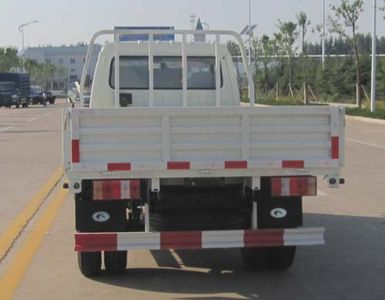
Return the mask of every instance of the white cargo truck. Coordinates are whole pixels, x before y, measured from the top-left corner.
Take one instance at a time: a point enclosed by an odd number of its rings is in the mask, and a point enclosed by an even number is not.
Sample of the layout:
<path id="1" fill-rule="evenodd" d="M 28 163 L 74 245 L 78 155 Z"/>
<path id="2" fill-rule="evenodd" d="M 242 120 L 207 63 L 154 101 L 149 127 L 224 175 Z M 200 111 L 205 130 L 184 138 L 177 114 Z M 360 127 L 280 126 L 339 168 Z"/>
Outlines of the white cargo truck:
<path id="1" fill-rule="evenodd" d="M 76 221 L 75 245 L 80 270 L 86 277 L 99 274 L 103 255 L 106 271 L 117 274 L 126 270 L 127 251 L 135 249 L 165 249 L 240 248 L 246 266 L 256 270 L 267 268 L 283 270 L 292 266 L 297 246 L 324 244 L 324 228 L 303 228 L 302 197 L 317 195 L 317 176 L 323 176 L 331 188 L 342 184 L 341 169 L 344 162 L 344 112 L 343 108 L 323 106 L 279 107 L 256 107 L 254 101 L 254 88 L 250 71 L 244 63 L 251 94 L 250 106 L 241 106 L 236 73 L 231 56 L 223 42 L 230 37 L 238 42 L 245 63 L 246 57 L 241 38 L 237 33 L 226 31 L 204 31 L 214 41 L 206 43 L 195 43 L 189 40 L 198 32 L 186 30 L 107 30 L 96 33 L 91 40 L 81 82 L 81 94 L 83 90 L 90 58 L 96 38 L 102 35 L 111 35 L 114 42 L 107 43 L 100 52 L 93 81 L 89 107 L 83 108 L 84 98 L 82 94 L 80 108 L 69 108 L 64 112 L 63 161 L 68 179 L 68 188 L 74 193 Z M 119 38 L 123 35 L 147 35 L 149 39 L 136 42 L 124 42 Z M 177 36 L 175 41 L 159 41 L 155 37 L 164 34 Z"/>

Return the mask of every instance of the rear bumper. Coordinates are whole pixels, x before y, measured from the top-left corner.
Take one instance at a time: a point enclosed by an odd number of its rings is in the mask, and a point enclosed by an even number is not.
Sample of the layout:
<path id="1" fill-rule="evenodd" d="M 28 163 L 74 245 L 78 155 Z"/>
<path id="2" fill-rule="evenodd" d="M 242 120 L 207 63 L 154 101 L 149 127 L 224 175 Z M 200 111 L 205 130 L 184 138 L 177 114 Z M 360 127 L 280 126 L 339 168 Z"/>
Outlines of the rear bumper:
<path id="1" fill-rule="evenodd" d="M 300 246 L 321 245 L 325 243 L 324 238 L 324 228 L 298 228 L 294 229 L 268 229 L 246 230 L 203 231 L 160 232 L 120 232 L 98 233 L 75 233 L 75 251 L 83 252 L 100 251 L 143 250 L 193 249 L 232 248 L 261 247 Z"/>

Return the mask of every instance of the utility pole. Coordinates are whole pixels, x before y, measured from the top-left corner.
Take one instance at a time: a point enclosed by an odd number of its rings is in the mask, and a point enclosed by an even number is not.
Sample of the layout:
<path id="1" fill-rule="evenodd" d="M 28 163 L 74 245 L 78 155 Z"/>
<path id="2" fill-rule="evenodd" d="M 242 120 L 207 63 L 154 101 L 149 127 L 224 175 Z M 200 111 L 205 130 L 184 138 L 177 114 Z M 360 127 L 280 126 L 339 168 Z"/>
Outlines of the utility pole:
<path id="1" fill-rule="evenodd" d="M 325 11 L 325 0 L 322 0 L 322 32 L 321 36 L 322 42 L 322 67 L 324 67 L 325 61 L 325 31 L 326 23 L 325 18 L 326 20 Z"/>
<path id="2" fill-rule="evenodd" d="M 376 73 L 377 59 L 376 42 L 377 38 L 376 31 L 376 26 L 377 4 L 377 0 L 373 0 L 373 8 L 372 39 L 372 55 L 371 76 L 371 112 L 375 112 L 376 110 Z"/>
<path id="3" fill-rule="evenodd" d="M 18 27 L 18 30 L 21 32 L 22 36 L 22 68 L 24 72 L 25 70 L 25 54 L 24 37 L 24 27 L 25 27 L 31 24 L 36 23 L 39 21 L 35 20 L 33 21 L 32 21 L 22 24 Z"/>
<path id="4" fill-rule="evenodd" d="M 250 30 L 251 28 L 251 0 L 249 0 L 249 25 L 248 23 L 249 27 L 249 66 L 251 73 L 252 71 L 252 63 L 251 56 L 252 48 L 251 50 L 252 46 L 251 44 L 252 36 L 252 30 Z"/>
<path id="5" fill-rule="evenodd" d="M 252 42 L 253 32 L 257 26 L 257 24 L 251 24 L 251 0 L 249 0 L 249 24 L 244 27 L 240 33 L 240 35 L 245 35 L 246 39 L 248 37 L 248 63 L 250 72 L 252 76 L 252 82 L 249 83 L 253 85 L 254 85 L 253 69 L 252 60 Z M 251 90 L 250 87 L 248 93 L 249 99 L 251 99 L 251 94 L 250 92 Z"/>

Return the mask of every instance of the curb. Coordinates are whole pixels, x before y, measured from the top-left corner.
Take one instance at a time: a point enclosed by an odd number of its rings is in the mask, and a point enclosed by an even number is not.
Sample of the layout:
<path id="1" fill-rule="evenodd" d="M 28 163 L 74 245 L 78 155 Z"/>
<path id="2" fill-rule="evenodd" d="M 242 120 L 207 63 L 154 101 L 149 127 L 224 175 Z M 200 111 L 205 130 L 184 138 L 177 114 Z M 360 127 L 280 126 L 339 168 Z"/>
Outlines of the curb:
<path id="1" fill-rule="evenodd" d="M 357 116 L 344 115 L 347 120 L 352 120 L 364 122 L 369 123 L 383 125 L 385 125 L 385 120 L 379 119 L 369 118 Z"/>
<path id="2" fill-rule="evenodd" d="M 347 120 L 351 120 L 364 122 L 368 123 L 381 125 L 385 125 L 385 120 L 380 119 L 363 117 L 359 116 L 353 116 L 345 114 L 345 119 Z M 256 103 L 255 106 L 266 107 L 270 106 L 271 105 L 267 105 L 261 104 Z M 329 106 L 337 106 L 344 107 L 344 105 L 333 104 Z M 249 106 L 248 103 L 242 103 L 241 101 L 241 106 Z"/>

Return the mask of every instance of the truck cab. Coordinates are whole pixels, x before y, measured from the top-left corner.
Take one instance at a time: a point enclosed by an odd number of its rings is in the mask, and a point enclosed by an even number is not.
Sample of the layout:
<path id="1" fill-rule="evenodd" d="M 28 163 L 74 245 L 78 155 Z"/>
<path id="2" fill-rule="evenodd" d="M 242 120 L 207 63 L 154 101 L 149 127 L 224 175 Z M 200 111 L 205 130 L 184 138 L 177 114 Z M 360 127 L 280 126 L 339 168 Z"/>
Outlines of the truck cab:
<path id="1" fill-rule="evenodd" d="M 153 107 L 177 107 L 183 106 L 182 68 L 181 43 L 175 42 L 159 42 L 154 45 L 153 54 L 153 94 L 154 100 Z M 120 55 L 120 81 L 121 97 L 126 107 L 143 107 L 150 106 L 149 99 L 149 69 L 148 44 L 144 42 L 121 43 L 120 52 L 124 55 Z M 186 47 L 187 83 L 187 106 L 216 106 L 215 60 L 215 44 L 203 43 L 188 43 Z M 107 107 L 114 107 L 115 72 L 114 43 L 109 43 L 102 48 L 96 68 L 92 90 L 90 107 L 96 108 Z M 226 106 L 240 106 L 240 99 L 236 73 L 231 56 L 225 45 L 219 46 L 221 105 Z"/>

